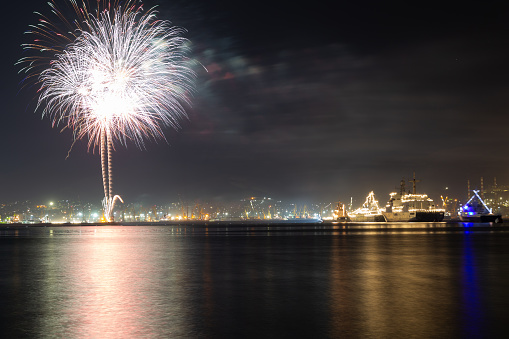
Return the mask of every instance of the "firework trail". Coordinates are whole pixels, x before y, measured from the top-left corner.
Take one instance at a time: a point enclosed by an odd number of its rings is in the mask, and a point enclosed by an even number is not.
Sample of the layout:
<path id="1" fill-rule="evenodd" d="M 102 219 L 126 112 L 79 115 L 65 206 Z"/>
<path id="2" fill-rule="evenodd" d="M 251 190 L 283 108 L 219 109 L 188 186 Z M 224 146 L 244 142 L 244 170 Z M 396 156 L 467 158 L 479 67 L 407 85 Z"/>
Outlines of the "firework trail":
<path id="1" fill-rule="evenodd" d="M 114 203 L 121 197 L 113 195 L 112 154 L 116 143 L 124 145 L 129 141 L 144 149 L 145 139 L 164 139 L 163 128 L 168 127 L 179 128 L 179 121 L 187 116 L 183 106 L 189 104 L 189 93 L 192 92 L 195 75 L 191 68 L 191 63 L 186 57 L 188 40 L 182 37 L 184 30 L 173 26 L 167 21 L 156 19 L 154 10 L 144 11 L 138 1 L 125 1 L 121 7 L 117 1 L 98 1 L 95 13 L 91 13 L 87 2 L 78 3 L 74 0 L 70 0 L 65 3 L 75 14 L 75 21 L 68 21 L 57 6 L 55 1 L 48 2 L 57 21 L 52 21 L 40 13 L 39 23 L 26 32 L 36 37 L 32 43 L 23 45 L 24 49 L 36 51 L 37 55 L 22 58 L 18 63 L 23 65 L 22 71 L 26 73 L 25 83 L 33 79 L 39 88 L 37 108 L 41 108 L 43 116 L 49 116 L 54 126 L 59 125 L 72 129 L 75 140 L 88 138 L 88 148 L 100 150 L 104 191 L 105 197 L 103 201 L 106 219 L 111 222 Z"/>

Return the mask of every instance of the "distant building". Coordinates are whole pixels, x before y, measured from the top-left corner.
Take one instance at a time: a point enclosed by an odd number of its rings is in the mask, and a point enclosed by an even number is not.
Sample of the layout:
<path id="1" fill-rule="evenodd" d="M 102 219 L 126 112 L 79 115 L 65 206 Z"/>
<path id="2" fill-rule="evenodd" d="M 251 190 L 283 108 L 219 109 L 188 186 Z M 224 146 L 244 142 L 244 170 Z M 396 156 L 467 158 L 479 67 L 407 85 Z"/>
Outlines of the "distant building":
<path id="1" fill-rule="evenodd" d="M 509 185 L 497 185 L 495 180 L 495 184 L 488 190 L 484 194 L 484 200 L 489 207 L 493 209 L 493 213 L 501 213 L 503 217 L 509 216 Z"/>

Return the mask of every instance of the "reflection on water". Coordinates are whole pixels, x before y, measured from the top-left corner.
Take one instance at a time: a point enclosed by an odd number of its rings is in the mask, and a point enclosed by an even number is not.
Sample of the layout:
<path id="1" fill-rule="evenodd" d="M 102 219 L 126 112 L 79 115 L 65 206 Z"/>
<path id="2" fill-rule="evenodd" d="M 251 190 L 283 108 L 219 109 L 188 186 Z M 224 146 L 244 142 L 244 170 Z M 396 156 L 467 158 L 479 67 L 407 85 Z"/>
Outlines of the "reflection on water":
<path id="1" fill-rule="evenodd" d="M 42 283 L 41 296 L 46 302 L 44 313 L 48 314 L 38 326 L 43 334 L 52 333 L 59 337 L 64 337 L 70 334 L 76 337 L 112 337 L 118 334 L 141 337 L 145 337 L 157 334 L 167 334 L 165 330 L 156 328 L 155 320 L 160 323 L 170 316 L 172 309 L 168 308 L 165 312 L 152 314 L 153 307 L 161 303 L 172 305 L 174 301 L 172 297 L 161 293 L 161 287 L 172 281 L 159 276 L 175 265 L 174 251 L 164 251 L 164 244 L 154 241 L 148 249 L 146 243 L 132 241 L 124 235 L 99 229 L 92 239 L 78 239 L 69 243 L 61 250 L 55 249 L 59 245 L 55 240 L 48 245 L 48 249 L 52 255 L 43 256 L 39 264 L 47 269 L 47 275 Z M 172 327 L 173 331 L 179 333 L 180 327 L 176 322 Z M 160 270 L 160 265 L 167 269 Z"/>
<path id="2" fill-rule="evenodd" d="M 228 337 L 297 337 L 492 337 L 503 328 L 509 296 L 507 285 L 509 281 L 509 252 L 505 250 L 509 235 L 508 231 L 447 231 L 440 225 L 415 232 L 401 227 L 380 232 L 379 225 L 369 225 L 375 229 L 356 232 L 354 226 L 345 230 L 344 225 L 292 227 L 287 226 L 202 228 L 190 226 L 136 227 L 113 226 L 0 229 L 0 298 L 2 305 L 0 316 L 3 333 L 9 337 L 193 337 L 221 338 Z"/>
<path id="3" fill-rule="evenodd" d="M 474 250 L 472 244 L 473 241 L 471 232 L 467 231 L 465 232 L 464 245 L 462 275 L 461 287 L 462 293 L 462 299 L 464 319 L 463 322 L 465 326 L 463 330 L 465 334 L 470 334 L 476 337 L 482 337 L 481 327 L 481 323 L 483 315 L 481 313 L 481 306 L 479 302 L 478 287 L 478 278 L 476 275 L 476 267 Z M 470 224 L 468 227 L 472 227 Z"/>

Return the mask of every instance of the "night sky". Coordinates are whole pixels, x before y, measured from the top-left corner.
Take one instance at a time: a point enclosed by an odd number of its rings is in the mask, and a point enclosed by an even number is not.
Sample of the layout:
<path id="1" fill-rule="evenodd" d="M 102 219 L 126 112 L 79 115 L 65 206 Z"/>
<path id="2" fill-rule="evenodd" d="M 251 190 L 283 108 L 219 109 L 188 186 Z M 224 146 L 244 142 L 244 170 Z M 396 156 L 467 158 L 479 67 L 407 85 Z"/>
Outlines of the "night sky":
<path id="1" fill-rule="evenodd" d="M 349 201 L 351 195 L 359 204 L 372 189 L 382 203 L 403 177 L 410 178 L 414 170 L 420 182 L 417 190 L 430 194 L 436 201 L 448 186 L 448 196 L 465 199 L 467 178 L 475 188 L 483 175 L 486 188 L 496 176 L 499 185 L 509 185 L 509 5 L 500 5 L 501 1 L 467 2 L 417 2 L 343 1 L 331 2 L 257 1 L 151 1 L 144 1 L 146 8 L 159 4 L 159 17 L 189 30 L 186 37 L 192 41 L 192 56 L 208 69 L 198 71 L 197 92 L 180 131 L 165 129 L 167 141 L 149 142 L 143 151 L 132 144 L 118 148 L 114 154 L 114 190 L 128 202 L 167 203 L 178 199 L 220 201 L 238 200 L 250 196 L 263 196 L 296 201 Z M 51 127 L 51 121 L 35 111 L 36 88 L 21 89 L 19 67 L 14 64 L 23 54 L 20 44 L 30 41 L 23 32 L 38 19 L 33 11 L 50 12 L 46 1 L 11 2 L 2 8 L 2 86 L 0 203 L 18 200 L 46 201 L 61 199 L 77 199 L 99 203 L 103 196 L 99 154 L 88 152 L 86 141 L 77 142 L 66 159 L 73 140 L 70 132 Z"/>

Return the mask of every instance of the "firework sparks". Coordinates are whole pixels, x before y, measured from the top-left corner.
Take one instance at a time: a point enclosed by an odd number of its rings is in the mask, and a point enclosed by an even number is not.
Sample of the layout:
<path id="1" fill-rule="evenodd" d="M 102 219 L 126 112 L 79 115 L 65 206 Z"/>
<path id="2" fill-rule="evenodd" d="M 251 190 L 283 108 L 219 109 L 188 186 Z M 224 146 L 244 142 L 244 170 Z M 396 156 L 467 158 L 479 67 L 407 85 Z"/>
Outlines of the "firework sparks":
<path id="1" fill-rule="evenodd" d="M 95 15 L 90 14 L 85 4 L 79 7 L 75 0 L 69 0 L 70 4 L 76 13 L 77 19 L 71 23 L 65 19 L 54 2 L 49 3 L 54 13 L 66 28 L 72 27 L 71 33 L 58 33 L 57 25 L 42 16 L 39 24 L 28 32 L 38 37 L 32 44 L 23 45 L 25 49 L 35 50 L 52 55 L 48 64 L 48 56 L 27 57 L 20 60 L 29 78 L 37 78 L 37 83 L 40 87 L 37 107 L 42 109 L 43 116 L 49 116 L 55 125 L 64 125 L 73 131 L 75 139 L 88 139 L 89 149 L 100 148 L 105 198 L 103 202 L 106 220 L 111 221 L 114 204 L 121 197 L 113 195 L 113 181 L 111 159 L 115 143 L 126 144 L 129 140 L 142 149 L 146 139 L 164 138 L 163 127 L 179 128 L 179 120 L 187 116 L 183 105 L 190 104 L 188 95 L 192 90 L 194 74 L 186 57 L 188 39 L 181 37 L 183 30 L 172 26 L 168 21 L 157 20 L 153 9 L 145 13 L 141 6 L 136 7 L 132 1 L 127 1 L 124 7 L 104 1 Z M 63 46 L 61 50 L 56 49 L 57 41 Z M 43 71 L 37 71 L 42 65 Z"/>

